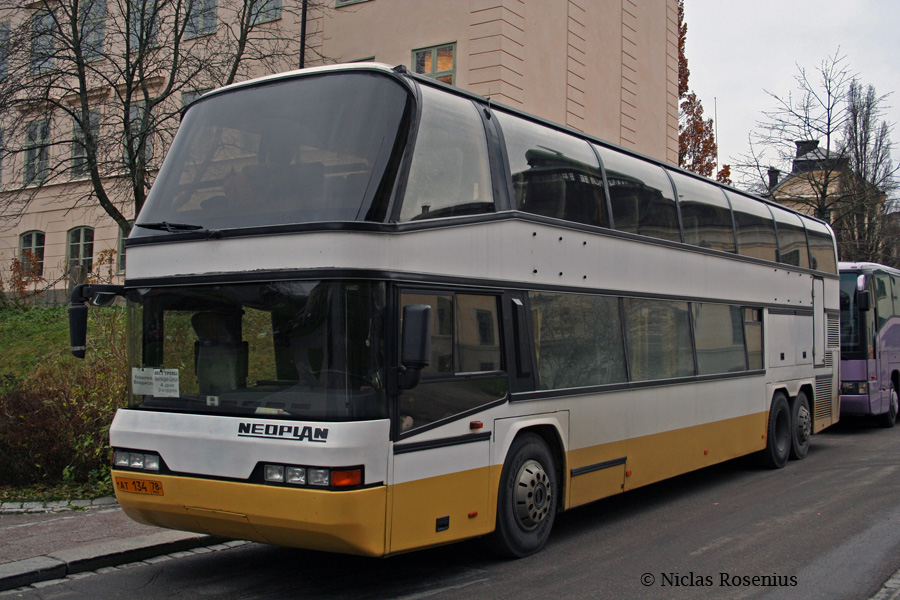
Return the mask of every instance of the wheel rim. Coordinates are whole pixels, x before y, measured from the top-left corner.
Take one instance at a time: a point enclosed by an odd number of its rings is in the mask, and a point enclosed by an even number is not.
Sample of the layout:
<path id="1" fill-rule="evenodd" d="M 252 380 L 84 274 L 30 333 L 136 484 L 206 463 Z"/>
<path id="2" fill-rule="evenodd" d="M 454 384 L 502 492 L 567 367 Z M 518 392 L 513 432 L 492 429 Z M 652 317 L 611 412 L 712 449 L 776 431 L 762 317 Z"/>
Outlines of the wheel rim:
<path id="1" fill-rule="evenodd" d="M 516 512 L 518 523 L 524 530 L 529 531 L 535 529 L 548 515 L 551 507 L 552 491 L 549 476 L 541 464 L 533 460 L 528 460 L 519 470 L 516 481 Z"/>
<path id="2" fill-rule="evenodd" d="M 808 406 L 801 406 L 798 411 L 797 418 L 797 436 L 798 440 L 801 444 L 805 444 L 810 438 L 812 430 L 812 424 L 810 412 Z"/>

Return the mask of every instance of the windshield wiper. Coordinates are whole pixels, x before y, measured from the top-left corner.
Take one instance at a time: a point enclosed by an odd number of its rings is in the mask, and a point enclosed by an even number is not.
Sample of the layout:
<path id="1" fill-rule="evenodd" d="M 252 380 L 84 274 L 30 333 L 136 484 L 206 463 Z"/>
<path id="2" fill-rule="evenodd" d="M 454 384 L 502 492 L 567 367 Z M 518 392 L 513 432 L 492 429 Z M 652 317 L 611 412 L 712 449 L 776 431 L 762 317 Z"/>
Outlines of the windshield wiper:
<path id="1" fill-rule="evenodd" d="M 209 239 L 219 239 L 224 236 L 220 230 L 207 229 L 199 225 L 179 223 L 173 223 L 162 221 L 163 222 L 145 223 L 135 223 L 135 226 L 153 230 L 165 231 L 169 233 L 178 233 L 191 232 L 206 233 Z"/>
<path id="2" fill-rule="evenodd" d="M 198 225 L 178 223 L 163 222 L 147 223 L 135 223 L 135 226 L 148 229 L 166 231 L 170 233 L 201 230 L 205 227 Z"/>

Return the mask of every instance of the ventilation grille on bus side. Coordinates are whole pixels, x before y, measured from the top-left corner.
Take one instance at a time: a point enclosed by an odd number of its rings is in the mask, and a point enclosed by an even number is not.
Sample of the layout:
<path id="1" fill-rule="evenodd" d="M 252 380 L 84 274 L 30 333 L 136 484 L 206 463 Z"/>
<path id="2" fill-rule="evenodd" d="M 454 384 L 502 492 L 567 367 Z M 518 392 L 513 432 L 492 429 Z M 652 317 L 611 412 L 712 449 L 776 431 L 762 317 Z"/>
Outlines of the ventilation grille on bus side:
<path id="1" fill-rule="evenodd" d="M 827 352 L 825 353 L 824 362 L 824 366 L 827 368 L 833 368 L 834 362 L 833 357 L 833 353 L 831 352 Z"/>
<path id="2" fill-rule="evenodd" d="M 840 331 L 839 318 L 828 314 L 827 323 L 827 348 L 839 348 L 840 344 Z"/>
<path id="3" fill-rule="evenodd" d="M 817 377 L 815 384 L 815 397 L 814 420 L 829 419 L 832 417 L 832 376 Z"/>

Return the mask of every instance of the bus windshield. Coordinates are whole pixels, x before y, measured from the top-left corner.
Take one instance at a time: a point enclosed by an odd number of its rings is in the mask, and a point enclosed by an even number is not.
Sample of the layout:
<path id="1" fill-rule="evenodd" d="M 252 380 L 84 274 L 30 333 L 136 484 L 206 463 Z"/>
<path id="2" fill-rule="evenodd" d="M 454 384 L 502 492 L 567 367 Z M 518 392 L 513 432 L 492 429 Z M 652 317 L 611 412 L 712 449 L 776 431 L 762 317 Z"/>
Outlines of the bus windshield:
<path id="1" fill-rule="evenodd" d="M 159 224 L 186 224 L 190 227 L 217 230 L 326 221 L 385 221 L 391 181 L 381 184 L 389 167 L 402 126 L 409 93 L 401 85 L 384 76 L 358 72 L 292 78 L 215 94 L 199 101 L 188 110 L 133 232 L 134 237 L 158 235 Z"/>
<path id="2" fill-rule="evenodd" d="M 385 418 L 383 344 L 384 284 L 367 282 L 285 281 L 259 284 L 236 284 L 135 290 L 129 293 L 131 407 L 151 410 L 180 411 L 205 414 L 262 415 L 276 418 L 339 421 Z"/>
<path id="3" fill-rule="evenodd" d="M 856 304 L 856 296 L 857 280 L 861 272 L 842 272 L 840 276 L 840 337 L 842 358 L 846 359 L 859 358 L 866 358 L 864 353 L 865 343 L 863 337 L 865 329 L 860 322 L 860 313 Z"/>

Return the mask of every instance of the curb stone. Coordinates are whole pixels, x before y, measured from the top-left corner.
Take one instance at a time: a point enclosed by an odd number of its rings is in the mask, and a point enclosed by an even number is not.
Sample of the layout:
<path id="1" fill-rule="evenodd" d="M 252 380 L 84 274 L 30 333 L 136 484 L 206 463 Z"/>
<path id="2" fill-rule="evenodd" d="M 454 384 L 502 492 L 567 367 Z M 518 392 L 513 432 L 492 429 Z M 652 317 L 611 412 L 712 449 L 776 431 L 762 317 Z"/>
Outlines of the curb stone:
<path id="1" fill-rule="evenodd" d="M 98 508 L 112 508 L 118 506 L 116 498 L 112 496 L 89 500 L 70 500 L 39 502 L 3 502 L 0 506 L 0 514 L 36 513 L 57 512 L 61 512 L 71 510 L 82 510 Z"/>

